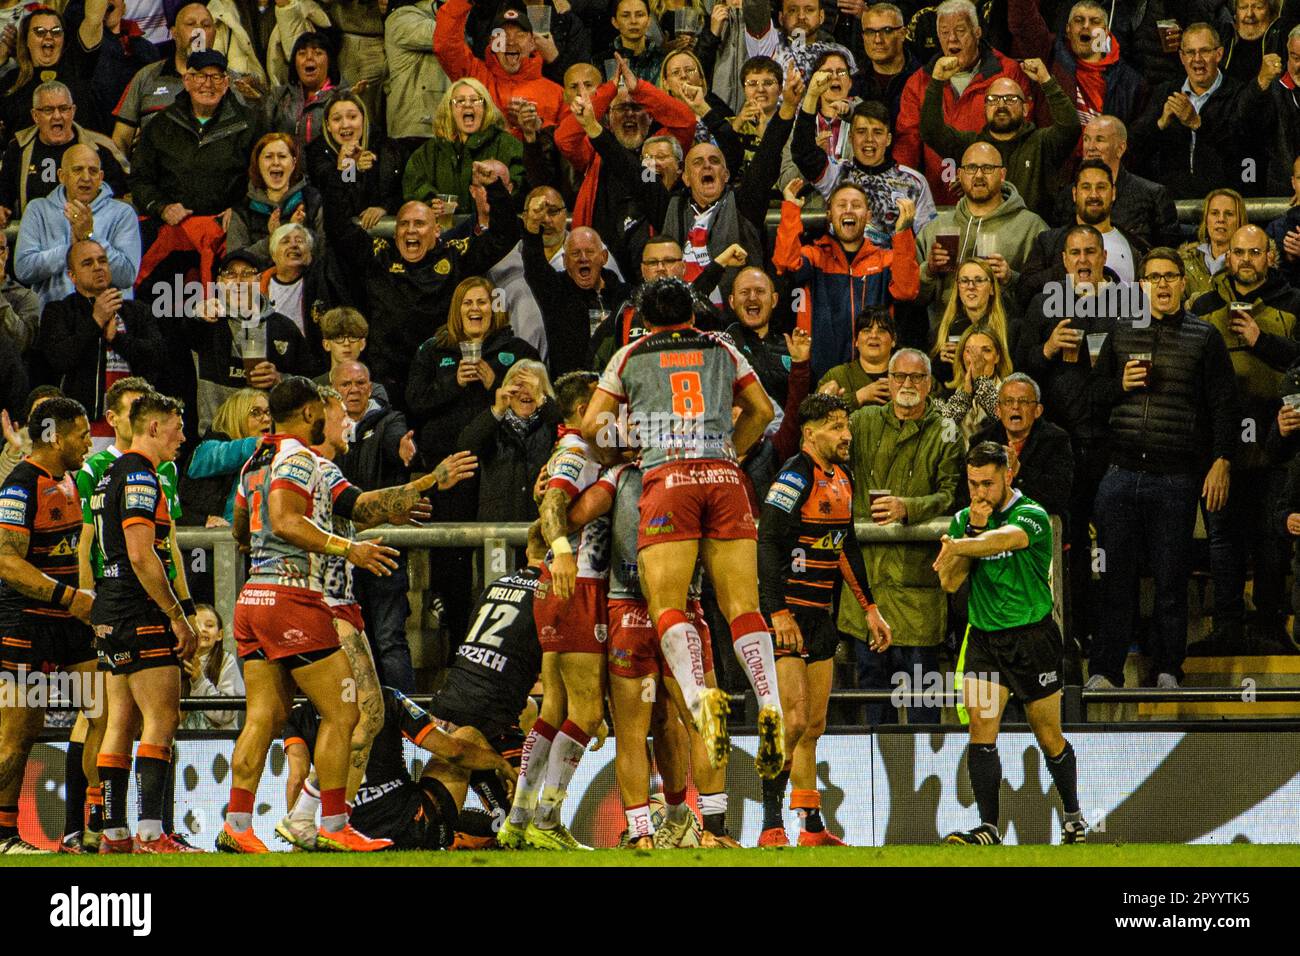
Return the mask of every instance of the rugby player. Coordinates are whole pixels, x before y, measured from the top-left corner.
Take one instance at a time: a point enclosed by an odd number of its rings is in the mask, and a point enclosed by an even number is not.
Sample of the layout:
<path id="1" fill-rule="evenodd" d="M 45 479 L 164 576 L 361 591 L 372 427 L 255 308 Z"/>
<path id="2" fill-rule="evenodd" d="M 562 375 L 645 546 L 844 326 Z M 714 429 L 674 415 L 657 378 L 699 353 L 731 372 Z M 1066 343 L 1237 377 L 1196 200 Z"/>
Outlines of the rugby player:
<path id="1" fill-rule="evenodd" d="M 843 842 L 826 830 L 820 816 L 820 796 L 816 788 L 816 747 L 825 725 L 838 632 L 833 618 L 834 592 L 842 577 L 865 611 L 872 651 L 883 652 L 891 644 L 891 631 L 873 602 L 861 549 L 857 547 L 852 512 L 853 480 L 845 465 L 849 459 L 848 405 L 841 398 L 819 393 L 805 398 L 797 410 L 802 438 L 801 450 L 783 465 L 762 505 L 758 541 L 759 590 L 763 613 L 772 622 L 781 695 L 786 721 L 786 742 L 793 759 L 774 780 L 763 780 L 764 826 L 758 842 L 761 847 L 789 845 L 780 813 L 788 779 L 793 785 L 790 808 L 798 812 L 801 823 L 799 846 L 843 846 Z"/>
<path id="2" fill-rule="evenodd" d="M 574 371 L 561 376 L 555 383 L 556 401 L 565 420 L 547 467 L 547 485 L 539 507 L 540 532 L 550 547 L 532 607 L 542 652 L 542 679 L 545 690 L 540 715 L 524 743 L 519 781 L 511 811 L 498 834 L 498 843 L 510 849 L 525 843 L 539 849 L 591 849 L 578 842 L 561 822 L 560 810 L 569 783 L 589 742 L 599 729 L 604 716 L 605 648 L 607 637 L 606 589 L 609 563 L 609 519 L 601 517 L 571 532 L 567 511 L 571 502 L 599 478 L 601 467 L 579 428 L 598 379 L 591 371 Z"/>
<path id="3" fill-rule="evenodd" d="M 334 626 L 352 672 L 359 718 L 352 734 L 346 800 L 352 805 L 365 776 L 372 742 L 384 724 L 384 702 L 370 647 L 364 629 L 364 619 L 353 590 L 351 566 L 344 557 L 329 555 L 324 558 L 323 584 L 325 602 L 332 614 Z M 325 441 L 311 448 L 320 458 L 322 479 L 317 487 L 316 514 L 332 514 L 331 533 L 350 539 L 357 530 L 367 530 L 332 506 L 339 488 L 348 485 L 334 459 L 347 452 L 348 444 L 343 432 L 347 417 L 340 394 L 332 388 L 319 388 L 325 403 Z M 281 839 L 302 849 L 314 849 L 317 829 L 314 810 L 309 817 L 288 815 L 276 825 L 275 832 Z M 459 452 L 442 462 L 449 475 L 444 489 L 473 473 L 477 460 L 468 452 Z M 425 519 L 433 513 L 427 500 L 421 497 L 407 513 L 381 516 L 400 524 L 410 518 Z M 319 803 L 318 781 L 309 779 L 303 783 L 304 800 Z"/>
<path id="4" fill-rule="evenodd" d="M 155 390 L 143 377 L 129 376 L 116 380 L 105 394 L 105 418 L 114 433 L 114 443 L 90 456 L 74 477 L 81 500 L 82 524 L 78 553 L 79 579 L 81 588 L 93 590 L 103 571 L 104 557 L 102 548 L 96 538 L 90 502 L 94 490 L 109 467 L 131 446 L 130 410 L 135 399 Z M 97 848 L 102 827 L 103 800 L 96 767 L 106 721 L 102 711 L 98 719 L 88 720 L 84 713 L 79 715 L 70 737 L 70 747 L 82 748 L 86 779 L 85 790 L 86 812 L 76 816 L 85 826 L 74 826 L 73 807 L 69 806 L 66 830 L 60 851 L 76 853 L 81 846 L 93 852 Z M 171 524 L 166 562 L 167 574 L 193 628 L 195 609 L 189 593 L 184 567 L 175 538 L 175 526 L 182 512 L 178 491 L 178 475 L 174 461 L 159 462 L 157 472 L 158 480 L 167 502 Z M 163 812 L 165 827 L 175 841 L 184 844 L 184 839 L 172 831 L 171 820 L 174 801 L 175 752 L 173 748 Z"/>
<path id="5" fill-rule="evenodd" d="M 426 491 L 449 478 L 444 464 L 417 482 L 363 493 L 343 480 L 326 486 L 323 460 L 308 447 L 325 441 L 325 403 L 316 385 L 304 377 L 288 376 L 267 397 L 276 431 L 265 438 L 243 470 L 236 499 L 234 535 L 252 551 L 252 572 L 235 608 L 234 633 L 244 665 L 248 712 L 232 760 L 232 788 L 225 823 L 216 843 L 221 851 L 241 853 L 269 852 L 251 828 L 254 797 L 269 746 L 289 714 L 292 682 L 311 700 L 321 717 L 314 755 L 319 780 L 322 817 L 315 844 L 319 850 L 370 851 L 388 848 L 390 841 L 367 838 L 349 825 L 346 799 L 351 741 L 359 716 L 355 695 L 341 692 L 355 678 L 334 626 L 334 617 L 324 599 L 325 555 L 333 555 L 378 574 L 391 574 L 397 552 L 380 541 L 353 541 L 326 531 L 335 510 L 364 526 L 409 513 Z"/>
<path id="6" fill-rule="evenodd" d="M 97 538 L 104 553 L 104 566 L 91 615 L 100 662 L 108 669 L 106 727 L 97 763 L 104 801 L 104 826 L 99 853 L 168 853 L 189 851 L 162 829 L 164 790 L 168 786 L 172 743 L 179 720 L 180 662 L 193 656 L 197 638 L 184 608 L 166 573 L 172 518 L 156 471 L 161 462 L 173 460 L 184 439 L 181 401 L 151 392 L 137 397 L 130 408 L 131 445 L 106 471 L 92 494 L 91 509 Z M 134 758 L 139 810 L 137 840 L 133 843 L 127 823 L 127 792 L 131 766 L 129 753 L 139 713 L 139 744 Z"/>
<path id="7" fill-rule="evenodd" d="M 617 351 L 607 366 L 584 417 L 581 433 L 612 464 L 627 439 L 618 435 L 618 406 L 627 404 L 627 420 L 641 448 L 644 488 L 640 503 L 638 551 L 642 585 L 664 656 L 705 743 L 711 766 L 723 766 L 729 751 L 727 694 L 704 683 L 702 638 L 687 616 L 687 595 L 699 556 L 716 590 L 719 606 L 729 622 L 735 652 L 757 696 L 759 707 L 756 764 L 760 777 L 775 778 L 785 762 L 784 729 L 771 640 L 758 606 L 755 523 L 738 460 L 762 435 L 773 416 L 772 405 L 748 362 L 725 336 L 694 330 L 691 289 L 679 279 L 661 278 L 646 284 L 641 295 L 641 313 L 651 334 Z M 733 423 L 733 406 L 741 409 Z"/>
<path id="8" fill-rule="evenodd" d="M 568 513 L 571 523 L 580 525 L 612 510 L 609 604 L 609 651 L 610 700 L 617 747 L 615 768 L 627 820 L 627 845 L 634 848 L 711 847 L 739 846 L 726 833 L 725 767 L 714 768 L 709 764 L 705 747 L 661 652 L 659 638 L 651 621 L 639 579 L 636 547 L 643 473 L 635 463 L 615 467 L 578 499 Z M 709 688 L 716 688 L 709 632 L 700 600 L 703 567 L 698 566 L 689 591 L 688 619 L 701 635 L 704 681 Z M 662 779 L 665 810 L 665 823 L 656 830 L 650 804 L 650 763 L 645 740 L 652 732 L 654 757 Z M 693 769 L 707 828 L 701 834 L 698 819 L 685 801 L 688 769 Z M 678 717 L 678 712 L 690 727 L 689 733 Z"/>
<path id="9" fill-rule="evenodd" d="M 970 450 L 966 462 L 971 505 L 955 515 L 934 565 L 944 589 L 951 594 L 970 578 L 969 629 L 956 669 L 963 674 L 963 697 L 970 714 L 968 770 L 981 821 L 973 830 L 948 834 L 944 843 L 986 845 L 1002 843 L 999 827 L 999 796 L 1002 774 L 996 743 L 1002 713 L 1011 692 L 1019 697 L 1063 804 L 1062 843 L 1086 843 L 1087 828 L 1078 803 L 1076 753 L 1061 733 L 1062 637 L 1052 616 L 1053 604 L 1049 575 L 1053 543 L 1051 522 L 1044 508 L 1013 488 L 1006 446 L 984 441 Z"/>
<path id="10" fill-rule="evenodd" d="M 72 399 L 60 397 L 44 401 L 29 427 L 33 448 L 0 486 L 0 671 L 13 681 L 14 695 L 0 690 L 0 855 L 46 853 L 21 838 L 18 829 L 18 799 L 31 747 L 44 724 L 45 707 L 31 706 L 26 693 L 27 681 L 39 674 L 42 680 L 61 670 L 80 677 L 81 706 L 98 710 L 91 679 L 97 664 L 89 622 L 94 593 L 77 588 L 76 549 L 81 526 L 73 475 L 92 446 L 85 408 Z M 69 747 L 65 772 L 77 821 L 82 815 L 81 799 L 75 799 L 73 782 L 80 768 L 82 749 Z"/>
<path id="11" fill-rule="evenodd" d="M 513 785 L 515 770 L 501 754 L 461 733 L 450 734 L 440 728 L 434 718 L 398 690 L 384 686 L 379 697 L 385 718 L 368 754 L 364 784 L 352 804 L 352 821 L 366 832 L 390 841 L 395 850 L 448 849 L 456 837 L 459 809 L 466 796 L 472 774 L 489 774 L 499 779 L 504 787 Z M 299 790 L 307 779 L 321 719 L 310 703 L 294 706 L 285 725 L 284 748 L 290 771 L 286 794 L 298 813 Z M 419 781 L 411 781 L 402 746 L 403 737 L 430 754 Z"/>

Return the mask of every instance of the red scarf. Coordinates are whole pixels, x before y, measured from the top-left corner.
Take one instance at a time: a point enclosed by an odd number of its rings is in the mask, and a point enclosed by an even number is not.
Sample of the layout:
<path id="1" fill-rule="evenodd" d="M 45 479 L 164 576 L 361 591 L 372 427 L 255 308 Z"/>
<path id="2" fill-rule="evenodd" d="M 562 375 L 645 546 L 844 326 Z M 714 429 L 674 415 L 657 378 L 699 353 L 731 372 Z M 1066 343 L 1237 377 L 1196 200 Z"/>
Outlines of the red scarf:
<path id="1" fill-rule="evenodd" d="M 1076 107 L 1082 119 L 1083 115 L 1094 116 L 1101 115 L 1104 111 L 1104 101 L 1106 89 L 1105 71 L 1119 60 L 1120 46 L 1118 41 L 1111 33 L 1110 38 L 1110 50 L 1099 61 L 1090 62 L 1080 59 L 1076 60 Z"/>

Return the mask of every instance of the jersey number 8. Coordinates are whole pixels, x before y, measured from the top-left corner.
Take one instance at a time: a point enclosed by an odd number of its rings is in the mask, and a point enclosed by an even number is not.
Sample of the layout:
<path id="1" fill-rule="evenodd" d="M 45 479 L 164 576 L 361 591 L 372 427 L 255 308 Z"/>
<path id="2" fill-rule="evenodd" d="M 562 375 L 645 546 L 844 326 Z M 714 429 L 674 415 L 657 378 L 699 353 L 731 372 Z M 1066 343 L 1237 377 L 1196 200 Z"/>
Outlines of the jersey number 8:
<path id="1" fill-rule="evenodd" d="M 702 390 L 700 373 L 692 372 L 675 372 L 668 377 L 672 393 L 672 413 L 680 418 L 697 418 L 705 413 L 705 400 Z"/>

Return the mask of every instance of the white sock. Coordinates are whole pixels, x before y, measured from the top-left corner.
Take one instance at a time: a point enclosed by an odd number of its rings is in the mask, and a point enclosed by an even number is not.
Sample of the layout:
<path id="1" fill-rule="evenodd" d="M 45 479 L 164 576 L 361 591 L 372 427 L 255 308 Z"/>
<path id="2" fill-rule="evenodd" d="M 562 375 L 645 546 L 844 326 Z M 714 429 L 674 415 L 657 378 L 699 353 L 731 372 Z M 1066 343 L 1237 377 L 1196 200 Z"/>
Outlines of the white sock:
<path id="1" fill-rule="evenodd" d="M 745 634 L 733 642 L 734 653 L 749 677 L 760 708 L 773 707 L 780 713 L 781 709 L 774 656 L 770 635 L 765 631 Z"/>
<path id="2" fill-rule="evenodd" d="M 319 792 L 309 779 L 304 784 L 289 814 L 292 819 L 314 822 L 320 806 L 320 796 Z"/>
<path id="3" fill-rule="evenodd" d="M 638 806 L 626 809 L 625 814 L 630 839 L 634 840 L 642 836 L 648 836 L 653 834 L 653 828 L 648 804 L 642 804 Z"/>
<path id="4" fill-rule="evenodd" d="M 517 826 L 525 826 L 533 819 L 540 789 L 544 779 L 554 732 L 547 724 L 542 726 L 551 731 L 550 736 L 538 733 L 536 724 L 526 738 L 522 748 L 520 772 L 518 777 L 515 794 L 509 816 L 509 822 Z"/>
<path id="5" fill-rule="evenodd" d="M 347 813 L 322 816 L 321 821 L 320 828 L 331 833 L 338 832 L 344 829 L 348 822 L 349 817 Z"/>
<path id="6" fill-rule="evenodd" d="M 700 810 L 702 815 L 707 816 L 726 813 L 728 806 L 727 793 L 725 791 L 715 794 L 700 794 Z"/>
<path id="7" fill-rule="evenodd" d="M 566 730 L 560 730 L 552 743 L 542 793 L 538 803 L 534 822 L 541 829 L 553 829 L 560 821 L 560 807 L 567 793 L 567 788 L 585 751 L 589 738 L 580 730 L 566 721 L 566 727 L 588 739 L 576 739 Z"/>
<path id="8" fill-rule="evenodd" d="M 227 812 L 225 821 L 233 831 L 242 833 L 251 827 L 251 820 L 252 814 L 248 812 Z"/>
<path id="9" fill-rule="evenodd" d="M 105 828 L 102 832 L 103 837 L 112 841 L 119 841 L 129 839 L 131 835 L 128 827 Z"/>
<path id="10" fill-rule="evenodd" d="M 669 822 L 676 823 L 680 822 L 690 811 L 685 799 L 678 803 L 666 803 L 667 811 L 667 818 Z"/>
<path id="11" fill-rule="evenodd" d="M 150 841 L 155 840 L 161 837 L 163 830 L 161 820 L 148 820 L 140 819 L 138 823 L 137 833 L 140 839 L 144 841 Z"/>
<path id="12" fill-rule="evenodd" d="M 673 677 L 680 686 L 685 702 L 693 717 L 698 718 L 701 697 L 708 688 L 704 681 L 702 638 L 694 626 L 687 622 L 679 622 L 666 630 L 660 640 L 661 650 Z"/>

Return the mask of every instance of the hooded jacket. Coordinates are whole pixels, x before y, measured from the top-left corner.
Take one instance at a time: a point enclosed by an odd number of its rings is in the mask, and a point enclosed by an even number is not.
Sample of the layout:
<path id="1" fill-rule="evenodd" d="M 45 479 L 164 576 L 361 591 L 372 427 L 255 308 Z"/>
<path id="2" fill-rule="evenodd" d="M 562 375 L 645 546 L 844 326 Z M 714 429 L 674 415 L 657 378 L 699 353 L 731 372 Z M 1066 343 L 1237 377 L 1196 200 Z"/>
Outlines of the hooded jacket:
<path id="1" fill-rule="evenodd" d="M 929 183 L 935 203 L 940 206 L 951 206 L 960 198 L 944 179 L 944 160 L 933 148 L 923 145 L 920 130 L 922 101 L 938 56 L 934 56 L 926 66 L 912 74 L 904 87 L 894 134 L 893 155 L 896 162 L 922 172 Z M 985 125 L 984 96 L 993 81 L 1004 76 L 1014 80 L 1022 89 L 1029 104 L 1035 101 L 1033 86 L 1015 61 L 982 43 L 971 81 L 959 98 L 950 82 L 943 84 L 943 119 L 951 129 L 976 132 Z"/>
<path id="2" fill-rule="evenodd" d="M 870 306 L 889 305 L 894 301 L 913 301 L 919 293 L 920 281 L 913 230 L 906 228 L 887 237 L 874 232 L 865 233 L 863 243 L 849 262 L 844 246 L 829 232 L 810 244 L 802 244 L 801 207 L 788 201 L 783 203 L 772 261 L 779 274 L 789 274 L 791 286 L 802 286 L 805 290 L 798 316 L 798 327 L 812 330 L 812 376 L 817 382 L 832 368 L 856 359 L 855 328 L 856 315 Z"/>
<path id="3" fill-rule="evenodd" d="M 394 139 L 428 137 L 432 134 L 433 115 L 437 105 L 450 87 L 450 83 L 433 50 L 435 19 L 432 0 L 422 0 L 390 10 L 385 20 L 385 56 L 388 66 L 388 75 L 384 85 L 387 98 L 387 133 Z"/>
<path id="4" fill-rule="evenodd" d="M 265 95 L 260 102 L 263 126 L 270 131 L 279 131 L 293 135 L 299 144 L 300 152 L 312 141 L 320 135 L 324 127 L 325 106 L 331 95 L 341 88 L 337 50 L 328 49 L 327 79 L 317 91 L 309 95 L 301 84 L 296 70 L 291 68 L 288 79 Z M 321 44 L 321 34 L 304 32 L 294 43 L 290 58 L 291 65 L 300 50 L 306 46 Z"/>
<path id="5" fill-rule="evenodd" d="M 383 385 L 395 400 L 406 392 L 408 369 L 430 326 L 438 327 L 445 322 L 453 292 L 462 278 L 484 274 L 512 249 L 518 239 L 519 223 L 508 193 L 498 181 L 487 188 L 490 211 L 488 230 L 466 239 L 439 240 L 419 262 L 406 262 L 390 240 L 374 238 L 331 206 L 326 208 L 327 236 L 339 260 L 365 273 L 365 304 L 355 303 L 367 316 L 370 326 L 366 356 L 373 380 Z"/>
<path id="6" fill-rule="evenodd" d="M 1243 418 L 1253 418 L 1258 429 L 1275 419 L 1280 403 L 1283 372 L 1300 357 L 1300 342 L 1296 338 L 1300 324 L 1300 293 L 1275 271 L 1270 271 L 1263 285 L 1248 294 L 1237 293 L 1226 270 L 1213 278 L 1210 291 L 1192 301 L 1189 307 L 1191 314 L 1210 323 L 1222 336 L 1232 363 Z M 1231 331 L 1229 303 L 1243 300 L 1253 305 L 1252 315 L 1262 331 L 1253 347 Z M 1262 441 L 1241 442 L 1237 458 L 1238 467 L 1265 466 Z"/>
<path id="7" fill-rule="evenodd" d="M 1035 238 L 1048 227 L 1038 215 L 1027 209 L 1014 185 L 1005 182 L 1002 187 L 1003 202 L 987 216 L 973 218 L 969 211 L 969 200 L 963 196 L 954 209 L 942 211 L 920 234 L 919 243 L 921 290 L 920 300 L 930 302 L 932 313 L 941 312 L 955 286 L 956 268 L 941 277 L 931 277 L 927 264 L 937 231 L 941 228 L 957 228 L 960 234 L 958 261 L 974 257 L 979 235 L 995 237 L 998 253 L 1005 258 L 1011 271 L 1011 280 L 1004 285 L 1003 296 L 1006 301 L 1012 301 L 1019 272 L 1027 261 Z"/>
<path id="8" fill-rule="evenodd" d="M 491 407 L 480 412 L 460 432 L 456 445 L 477 455 L 479 463 L 479 488 L 477 520 L 481 522 L 532 522 L 539 513 L 532 492 L 534 481 L 551 454 L 562 419 L 556 402 L 548 397 L 538 408 L 522 436 L 496 415 Z"/>
<path id="9" fill-rule="evenodd" d="M 474 56 L 465 42 L 465 30 L 471 7 L 468 0 L 448 0 L 438 12 L 433 38 L 433 50 L 449 79 L 453 81 L 468 77 L 478 80 L 486 87 L 499 109 L 505 113 L 512 98 L 518 97 L 535 102 L 543 126 L 554 126 L 567 111 L 563 101 L 563 88 L 542 76 L 542 59 L 540 54 L 533 53 L 522 64 L 518 73 L 508 74 L 490 51 L 483 61 Z"/>
<path id="10" fill-rule="evenodd" d="M 363 119 L 360 147 L 375 153 L 376 163 L 364 171 L 357 166 L 351 168 L 350 175 L 344 177 L 338 167 L 339 145 L 327 125 L 306 147 L 305 160 L 308 181 L 319 191 L 323 202 L 332 206 L 345 218 L 354 218 L 367 208 L 380 207 L 391 213 L 396 211 L 402 199 L 401 187 L 402 171 L 398 149 L 390 137 L 371 138 L 372 127 L 364 97 L 358 97 Z"/>
<path id="11" fill-rule="evenodd" d="M 850 416 L 852 471 L 855 481 L 853 514 L 856 521 L 870 521 L 869 488 L 887 488 L 905 501 L 909 526 L 952 513 L 957 486 L 961 477 L 962 443 L 952 440 L 944 421 L 931 402 L 920 420 L 900 421 L 891 402 L 881 406 L 863 406 Z M 869 582 L 882 615 L 891 623 L 894 644 L 901 646 L 936 646 L 946 631 L 947 600 L 932 566 L 937 549 L 934 542 L 845 546 L 862 547 Z M 868 637 L 863 612 L 849 591 L 841 594 L 839 629 L 864 642 Z"/>
<path id="12" fill-rule="evenodd" d="M 494 396 L 510 366 L 520 359 L 539 359 L 536 350 L 514 334 L 508 325 L 489 334 L 482 343 L 482 359 L 490 365 L 495 376 L 490 390 L 477 381 L 462 387 L 456 384 L 457 369 L 463 357 L 458 343 L 453 343 L 445 326 L 420 346 L 411 365 L 406 394 L 408 408 L 412 419 L 418 423 L 417 445 L 426 467 L 432 468 L 447 455 L 462 448 L 457 441 L 462 431 L 478 414 L 492 405 Z"/>
<path id="13" fill-rule="evenodd" d="M 409 472 L 398 451 L 402 439 L 409 429 L 403 412 L 391 407 L 383 389 L 374 389 L 363 416 L 353 427 L 347 452 L 336 460 L 345 477 L 364 492 L 404 484 L 408 479 Z"/>
<path id="14" fill-rule="evenodd" d="M 62 299 L 73 291 L 73 284 L 67 273 L 67 254 L 72 242 L 71 225 L 63 212 L 68 194 L 61 183 L 50 195 L 30 201 L 20 223 L 14 258 L 14 275 L 37 294 L 42 305 Z M 93 236 L 104 247 L 109 263 L 112 286 L 128 291 L 133 287 L 141 260 L 141 239 L 137 215 L 131 206 L 113 198 L 113 191 L 107 183 L 103 183 L 90 205 L 94 221 Z"/>
<path id="15" fill-rule="evenodd" d="M 998 150 L 1006 170 L 1006 181 L 1016 186 L 1027 206 L 1041 215 L 1048 215 L 1058 184 L 1058 171 L 1078 145 L 1081 128 L 1075 106 L 1053 78 L 1042 83 L 1042 93 L 1050 109 L 1051 125 L 1039 128 L 1026 116 L 1019 130 L 1008 140 L 994 138 L 987 122 L 975 133 L 948 126 L 942 115 L 942 97 L 949 84 L 936 83 L 932 78 L 927 85 L 921 111 L 920 134 L 923 142 L 944 158 L 959 162 L 968 147 L 977 142 L 989 143 Z"/>
<path id="16" fill-rule="evenodd" d="M 512 181 L 522 193 L 524 178 L 523 146 L 520 140 L 512 135 L 502 126 L 485 126 L 462 140 L 434 136 L 426 141 L 410 156 L 402 180 L 403 199 L 407 201 L 418 200 L 426 203 L 439 194 L 455 195 L 458 199 L 458 210 L 465 211 L 473 209 L 470 187 L 474 162 L 498 159 L 508 167 Z"/>

